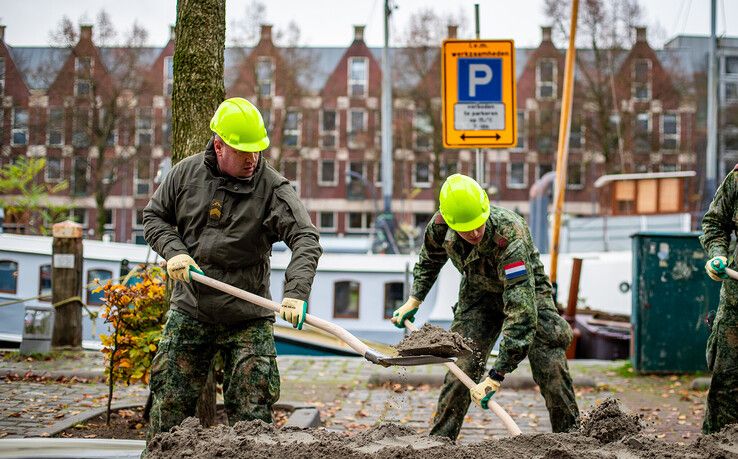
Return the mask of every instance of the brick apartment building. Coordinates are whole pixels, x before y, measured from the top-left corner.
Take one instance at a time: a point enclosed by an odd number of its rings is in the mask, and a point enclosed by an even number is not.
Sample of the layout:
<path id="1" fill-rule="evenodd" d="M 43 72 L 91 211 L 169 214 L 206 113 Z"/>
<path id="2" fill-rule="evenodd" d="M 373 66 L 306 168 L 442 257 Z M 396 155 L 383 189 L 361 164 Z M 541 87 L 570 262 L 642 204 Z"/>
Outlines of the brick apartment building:
<path id="1" fill-rule="evenodd" d="M 5 164 L 20 156 L 45 157 L 48 165 L 38 180 L 53 183 L 67 178 L 70 188 L 52 196 L 53 203 L 67 205 L 93 238 L 96 218 L 95 188 L 104 185 L 111 187 L 105 203 L 106 232 L 114 241 L 143 243 L 141 212 L 153 190 L 161 162 L 170 158 L 174 35 L 164 47 L 136 50 L 145 68 L 134 86 L 119 68 L 125 49 L 96 47 L 92 39 L 92 26 L 81 26 L 79 41 L 71 48 L 12 47 L 4 42 L 5 27 L 0 25 L 0 161 Z M 267 157 L 294 184 L 321 233 L 337 235 L 366 234 L 381 203 L 380 131 L 381 49 L 368 48 L 363 38 L 363 26 L 355 26 L 352 42 L 345 48 L 280 48 L 273 43 L 271 26 L 263 26 L 255 47 L 226 49 L 226 96 L 243 96 L 255 102 L 263 112 L 273 142 Z M 617 69 L 610 94 L 617 99 L 619 111 L 608 116 L 617 135 L 612 146 L 617 155 L 603 156 L 596 132 L 597 110 L 579 87 L 584 77 L 578 72 L 571 134 L 566 212 L 579 215 L 595 215 L 601 211 L 595 179 L 609 172 L 646 172 L 696 170 L 701 175 L 704 128 L 698 128 L 695 92 L 676 81 L 692 80 L 695 66 L 685 64 L 685 49 L 655 50 L 648 45 L 645 28 L 638 28 L 632 49 L 611 51 Z M 474 174 L 474 152 L 469 150 L 442 151 L 432 128 L 440 110 L 440 74 L 437 56 L 428 73 L 401 79 L 411 49 L 393 49 L 394 144 L 393 161 L 393 210 L 400 221 L 418 226 L 426 223 L 435 210 L 434 197 L 437 182 L 454 172 Z M 528 194 L 531 184 L 555 166 L 565 51 L 554 47 L 550 27 L 543 27 L 540 46 L 533 49 L 516 49 L 519 143 L 514 149 L 487 151 L 484 175 L 494 203 L 528 214 Z M 102 133 L 107 122 L 105 101 L 112 98 L 119 113 L 103 142 L 94 142 L 89 133 Z M 115 176 L 101 177 L 97 165 L 102 150 L 105 157 L 118 161 Z M 692 181 L 682 207 L 689 212 L 697 204 L 692 195 L 698 181 Z M 24 231 L 23 222 L 6 215 L 6 231 Z M 423 93 L 429 98 L 432 114 L 411 95 Z M 591 49 L 578 52 L 583 62 L 593 62 Z M 449 37 L 455 37 L 456 27 L 449 27 Z"/>

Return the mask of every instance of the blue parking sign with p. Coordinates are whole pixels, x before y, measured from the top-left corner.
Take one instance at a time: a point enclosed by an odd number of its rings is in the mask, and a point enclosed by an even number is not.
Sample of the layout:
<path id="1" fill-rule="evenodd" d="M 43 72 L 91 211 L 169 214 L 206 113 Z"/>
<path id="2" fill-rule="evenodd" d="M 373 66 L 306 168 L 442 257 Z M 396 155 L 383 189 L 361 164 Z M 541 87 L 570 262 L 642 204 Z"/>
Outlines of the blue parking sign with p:
<path id="1" fill-rule="evenodd" d="M 503 84 L 502 73 L 502 59 L 498 58 L 458 58 L 458 101 L 474 103 L 477 102 L 502 102 L 502 88 Z"/>

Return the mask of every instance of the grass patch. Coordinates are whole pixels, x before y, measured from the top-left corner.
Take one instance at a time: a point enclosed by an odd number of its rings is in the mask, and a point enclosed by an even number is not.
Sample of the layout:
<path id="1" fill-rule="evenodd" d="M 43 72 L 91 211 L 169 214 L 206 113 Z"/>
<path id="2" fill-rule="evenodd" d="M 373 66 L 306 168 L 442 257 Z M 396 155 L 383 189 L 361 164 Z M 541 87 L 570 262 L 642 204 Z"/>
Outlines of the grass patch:
<path id="1" fill-rule="evenodd" d="M 23 362 L 46 361 L 69 360 L 78 360 L 82 359 L 86 352 L 82 350 L 58 350 L 47 353 L 42 353 L 22 354 L 18 351 L 4 352 L 0 355 L 0 360 L 8 362 Z"/>
<path id="2" fill-rule="evenodd" d="M 614 368 L 614 371 L 621 377 L 626 378 L 630 378 L 638 376 L 632 365 L 630 361 L 626 361 L 619 366 Z"/>

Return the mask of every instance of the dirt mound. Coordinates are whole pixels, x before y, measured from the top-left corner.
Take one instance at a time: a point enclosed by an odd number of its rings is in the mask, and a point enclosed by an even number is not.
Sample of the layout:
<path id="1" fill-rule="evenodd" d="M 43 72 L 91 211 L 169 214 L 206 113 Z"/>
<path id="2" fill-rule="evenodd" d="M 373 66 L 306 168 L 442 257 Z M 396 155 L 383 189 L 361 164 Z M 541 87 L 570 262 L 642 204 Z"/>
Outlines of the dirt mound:
<path id="1" fill-rule="evenodd" d="M 640 433 L 643 427 L 641 422 L 637 415 L 628 414 L 624 413 L 618 400 L 614 398 L 608 398 L 593 410 L 583 417 L 581 429 L 583 434 L 597 439 L 603 443 L 611 443 L 636 434 Z"/>
<path id="2" fill-rule="evenodd" d="M 675 457 L 693 459 L 724 458 L 738 457 L 738 425 L 729 426 L 718 434 L 704 436 L 686 447 L 639 435 L 640 421 L 623 412 L 615 399 L 605 401 L 588 414 L 581 431 L 568 433 L 525 435 L 463 446 L 457 446 L 436 438 L 417 434 L 409 427 L 390 424 L 376 426 L 355 435 L 330 431 L 321 428 L 301 431 L 293 429 L 277 429 L 260 421 L 238 423 L 232 427 L 221 425 L 207 429 L 201 427 L 196 418 L 189 418 L 170 432 L 158 435 L 149 444 L 147 458 L 169 458 L 174 457 L 197 458 L 227 457 L 232 458 L 295 458 L 314 459 L 337 456 L 343 459 L 460 459 L 473 458 L 485 459 L 558 458 L 597 459 Z M 614 433 L 616 425 L 628 434 Z"/>
<path id="3" fill-rule="evenodd" d="M 440 327 L 426 323 L 419 329 L 412 332 L 407 336 L 395 347 L 401 356 L 426 355 L 432 355 L 440 357 L 455 357 L 470 354 L 472 351 L 469 345 L 461 335 L 446 330 Z"/>

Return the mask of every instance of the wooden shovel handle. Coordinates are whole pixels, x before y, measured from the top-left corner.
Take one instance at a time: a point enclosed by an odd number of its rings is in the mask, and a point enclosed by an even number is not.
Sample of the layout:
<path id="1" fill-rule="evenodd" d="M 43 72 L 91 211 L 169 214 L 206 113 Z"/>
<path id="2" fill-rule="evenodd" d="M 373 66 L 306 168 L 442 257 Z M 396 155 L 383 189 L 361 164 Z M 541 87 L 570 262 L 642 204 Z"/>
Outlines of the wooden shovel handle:
<path id="1" fill-rule="evenodd" d="M 490 399 L 488 402 L 489 409 L 501 420 L 505 427 L 512 436 L 516 436 L 522 433 L 520 429 L 508 413 L 494 400 Z M 476 387 L 476 383 L 453 362 L 447 362 L 443 364 L 469 389 Z M 405 327 L 411 331 L 416 331 L 417 329 L 413 323 L 408 320 L 405 320 Z"/>
<path id="2" fill-rule="evenodd" d="M 725 268 L 725 271 L 728 276 L 732 279 L 734 280 L 738 280 L 738 272 L 729 268 Z"/>
<path id="3" fill-rule="evenodd" d="M 215 289 L 229 294 L 278 313 L 280 309 L 280 305 L 270 300 L 198 273 L 191 270 L 190 274 L 191 279 Z M 369 348 L 368 346 L 346 330 L 339 326 L 309 314 L 305 314 L 305 322 L 311 325 L 335 336 L 344 342 L 362 356 L 365 356 Z"/>

